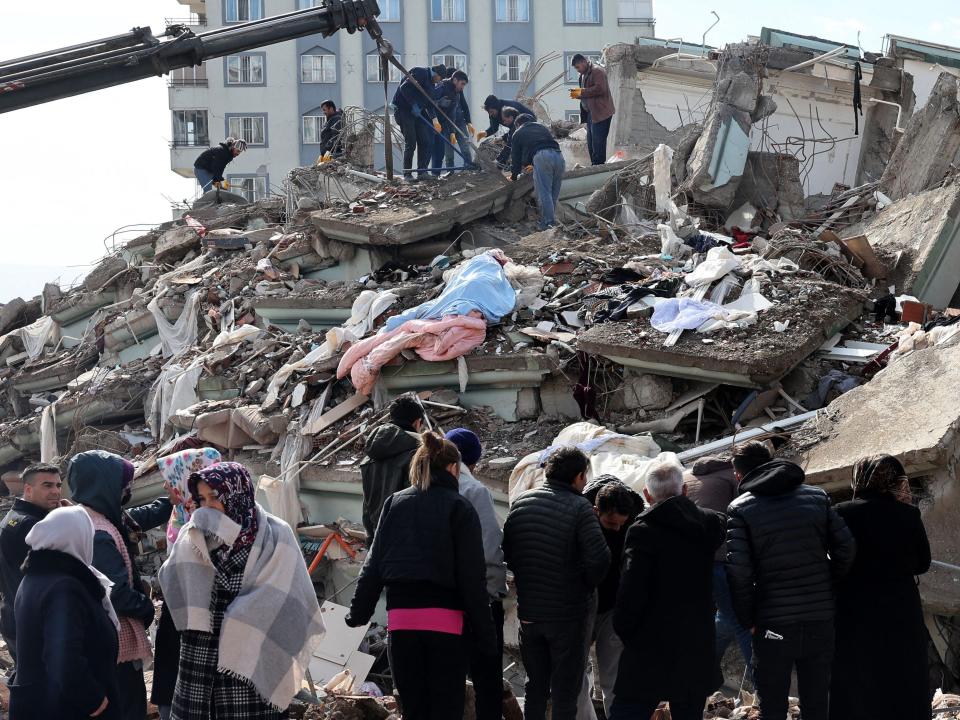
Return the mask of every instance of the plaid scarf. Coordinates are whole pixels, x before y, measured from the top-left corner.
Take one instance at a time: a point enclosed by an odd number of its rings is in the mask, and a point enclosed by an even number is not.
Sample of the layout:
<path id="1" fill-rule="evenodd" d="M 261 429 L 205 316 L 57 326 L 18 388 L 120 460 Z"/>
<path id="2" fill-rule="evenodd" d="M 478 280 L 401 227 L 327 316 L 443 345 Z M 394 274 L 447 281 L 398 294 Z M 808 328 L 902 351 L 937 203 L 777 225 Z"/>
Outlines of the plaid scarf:
<path id="1" fill-rule="evenodd" d="M 319 606 L 297 539 L 288 525 L 254 504 L 256 534 L 250 545 L 243 549 L 249 551 L 239 592 L 225 610 L 219 635 L 218 670 L 247 680 L 266 703 L 283 711 L 300 689 L 312 650 L 323 636 L 324 628 Z M 160 569 L 159 577 L 165 600 L 177 629 L 182 632 L 191 630 L 213 633 L 211 606 L 216 570 L 208 547 L 215 543 L 235 548 L 245 529 L 226 514 L 209 508 L 199 508 L 180 532 L 169 558 Z M 219 466 L 212 466 L 199 475 L 207 474 Z"/>

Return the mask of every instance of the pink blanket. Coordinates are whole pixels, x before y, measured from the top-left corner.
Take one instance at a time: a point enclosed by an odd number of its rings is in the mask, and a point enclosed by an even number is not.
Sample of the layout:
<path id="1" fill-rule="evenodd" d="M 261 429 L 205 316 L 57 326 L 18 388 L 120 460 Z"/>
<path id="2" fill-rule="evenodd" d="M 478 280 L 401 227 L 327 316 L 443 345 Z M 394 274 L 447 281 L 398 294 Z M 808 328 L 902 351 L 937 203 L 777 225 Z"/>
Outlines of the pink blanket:
<path id="1" fill-rule="evenodd" d="M 349 373 L 355 389 L 362 394 L 370 395 L 381 368 L 406 349 L 414 349 L 421 358 L 428 361 L 446 361 L 462 356 L 483 342 L 486 335 L 486 323 L 481 313 L 474 311 L 465 316 L 451 316 L 438 320 L 409 320 L 393 331 L 375 335 L 351 346 L 345 353 L 338 366 L 337 376 L 340 380 Z"/>

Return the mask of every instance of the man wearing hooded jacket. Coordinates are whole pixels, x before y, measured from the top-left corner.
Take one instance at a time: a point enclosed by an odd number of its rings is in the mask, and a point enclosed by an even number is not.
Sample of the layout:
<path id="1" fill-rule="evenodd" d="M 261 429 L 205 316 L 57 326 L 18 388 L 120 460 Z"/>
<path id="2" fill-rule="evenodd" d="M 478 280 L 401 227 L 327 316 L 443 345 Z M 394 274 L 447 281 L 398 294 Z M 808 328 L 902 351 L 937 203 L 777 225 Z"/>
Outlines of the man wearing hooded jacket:
<path id="1" fill-rule="evenodd" d="M 752 628 L 755 678 L 762 720 L 780 720 L 787 715 L 791 672 L 796 667 L 803 720 L 827 720 L 830 673 L 834 647 L 835 581 L 845 576 L 853 564 L 856 548 L 851 532 L 830 504 L 829 496 L 822 489 L 804 484 L 805 472 L 793 462 L 773 458 L 763 443 L 751 442 L 735 449 L 733 463 L 741 494 L 729 507 L 727 531 L 727 575 L 734 612 L 743 628 Z"/>

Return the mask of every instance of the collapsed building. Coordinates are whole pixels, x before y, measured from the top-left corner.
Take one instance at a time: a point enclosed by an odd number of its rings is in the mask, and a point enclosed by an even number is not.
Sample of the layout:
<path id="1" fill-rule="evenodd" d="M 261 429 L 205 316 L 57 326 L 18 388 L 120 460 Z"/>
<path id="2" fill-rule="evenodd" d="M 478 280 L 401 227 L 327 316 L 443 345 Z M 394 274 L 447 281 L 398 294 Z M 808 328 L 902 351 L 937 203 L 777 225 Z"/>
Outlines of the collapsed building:
<path id="1" fill-rule="evenodd" d="M 955 589 L 960 556 L 952 521 L 957 507 L 960 410 L 937 386 L 950 386 L 960 364 L 958 197 L 952 162 L 960 146 L 956 77 L 942 75 L 925 107 L 912 111 L 911 77 L 880 57 L 857 71 L 810 51 L 749 42 L 700 53 L 642 44 L 609 47 L 605 57 L 618 108 L 611 136 L 621 159 L 596 167 L 572 166 L 563 179 L 561 228 L 534 232 L 531 177 L 509 182 L 497 173 L 477 169 L 403 184 L 354 162 L 333 162 L 291 171 L 283 196 L 252 203 L 211 192 L 184 215 L 118 247 L 71 290 L 48 284 L 34 300 L 14 300 L 0 308 L 0 471 L 13 491 L 16 471 L 35 459 L 65 463 L 77 452 L 100 447 L 136 459 L 135 504 L 160 491 L 157 459 L 182 448 L 212 444 L 259 475 L 260 501 L 296 527 L 322 595 L 343 604 L 364 556 L 358 467 L 365 435 L 385 419 L 388 399 L 411 391 L 422 401 L 432 428 L 470 427 L 485 441 L 485 457 L 477 470 L 504 515 L 511 496 L 537 482 L 544 449 L 563 443 L 589 448 L 593 472 L 612 472 L 636 487 L 650 461 L 668 451 L 686 463 L 752 438 L 785 440 L 779 452 L 799 459 L 811 481 L 844 498 L 856 460 L 869 453 L 894 453 L 907 467 L 929 530 L 936 566 L 921 582 L 928 621 L 949 688 L 960 680 L 960 596 Z M 670 130 L 654 114 L 654 97 L 678 86 L 705 96 Z M 855 85 L 871 105 L 860 119 L 863 134 L 848 136 Z M 573 136 L 563 141 L 565 153 L 578 153 Z M 515 612 L 506 633 L 517 638 Z"/>

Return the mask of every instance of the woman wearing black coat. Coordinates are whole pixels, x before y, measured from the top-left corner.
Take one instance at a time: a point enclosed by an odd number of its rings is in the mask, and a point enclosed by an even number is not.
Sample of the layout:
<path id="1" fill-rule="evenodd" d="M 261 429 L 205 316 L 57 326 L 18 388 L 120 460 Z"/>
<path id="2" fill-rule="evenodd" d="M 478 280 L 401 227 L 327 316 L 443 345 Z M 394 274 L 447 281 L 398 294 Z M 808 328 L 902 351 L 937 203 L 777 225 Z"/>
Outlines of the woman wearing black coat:
<path id="1" fill-rule="evenodd" d="M 91 567 L 94 541 L 94 525 L 85 510 L 78 506 L 55 509 L 31 529 L 26 538 L 30 551 L 23 566 L 25 576 L 14 601 L 17 632 L 17 668 L 10 695 L 10 720 L 77 720 L 93 717 L 103 720 L 116 720 L 119 708 L 116 673 L 118 648 L 117 619 L 106 591 L 109 580 Z"/>
<path id="2" fill-rule="evenodd" d="M 930 548 L 919 510 L 912 505 L 905 469 L 897 459 L 887 454 L 861 460 L 854 469 L 854 500 L 839 504 L 836 509 L 856 539 L 857 554 L 851 571 L 837 587 L 836 646 L 831 687 L 830 720 L 929 720 L 931 712 L 927 657 L 927 640 L 916 577 L 930 569 Z"/>

